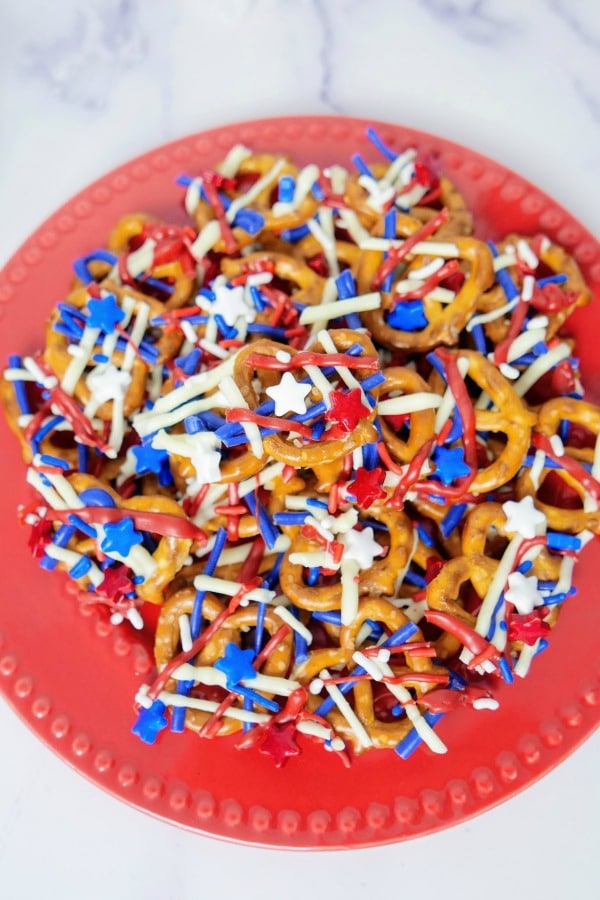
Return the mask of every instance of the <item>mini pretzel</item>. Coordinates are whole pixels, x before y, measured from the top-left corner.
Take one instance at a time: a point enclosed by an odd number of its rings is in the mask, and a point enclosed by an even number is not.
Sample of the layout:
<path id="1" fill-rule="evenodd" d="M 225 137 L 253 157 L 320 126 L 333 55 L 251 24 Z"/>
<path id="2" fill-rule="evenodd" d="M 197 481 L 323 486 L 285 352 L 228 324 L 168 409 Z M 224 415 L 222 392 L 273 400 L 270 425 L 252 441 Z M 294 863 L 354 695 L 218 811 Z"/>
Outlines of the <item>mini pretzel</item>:
<path id="1" fill-rule="evenodd" d="M 393 429 L 387 422 L 385 416 L 380 416 L 380 425 L 384 441 L 391 455 L 397 460 L 402 463 L 410 462 L 421 447 L 434 436 L 435 426 L 435 409 L 424 409 L 410 414 L 408 426 L 409 430 L 409 435 L 406 441 L 397 436 Z M 386 397 L 395 393 L 410 394 L 421 392 L 429 393 L 433 390 L 424 379 L 413 369 L 406 367 L 391 367 L 383 370 L 385 380 L 380 389 L 380 396 Z"/>
<path id="2" fill-rule="evenodd" d="M 358 587 L 360 596 L 368 595 L 377 596 L 382 594 L 389 595 L 393 593 L 399 572 L 403 571 L 409 560 L 413 544 L 413 533 L 410 521 L 404 513 L 379 504 L 369 507 L 369 517 L 385 525 L 388 529 L 390 544 L 386 556 L 375 561 L 369 570 L 360 573 Z M 341 606 L 342 590 L 341 582 L 318 586 L 309 586 L 304 583 L 302 566 L 291 561 L 290 557 L 294 554 L 319 549 L 319 545 L 313 540 L 299 534 L 294 539 L 282 562 L 280 577 L 281 588 L 294 604 L 303 609 L 320 611 L 339 610 Z"/>
<path id="3" fill-rule="evenodd" d="M 475 409 L 476 431 L 482 432 L 504 433 L 508 442 L 497 457 L 485 468 L 479 470 L 469 489 L 474 494 L 487 493 L 505 484 L 519 472 L 530 445 L 531 427 L 535 424 L 536 418 L 526 407 L 509 382 L 489 360 L 479 353 L 465 350 L 458 353 L 469 360 L 468 376 L 492 399 L 494 408 L 490 410 Z"/>
<path id="4" fill-rule="evenodd" d="M 340 630 L 340 650 L 325 649 L 314 651 L 307 662 L 294 671 L 295 677 L 303 683 L 308 683 L 325 669 L 341 665 L 349 666 L 351 657 L 356 647 L 356 637 L 362 625 L 367 619 L 382 623 L 393 632 L 397 631 L 409 622 L 403 612 L 384 599 L 367 597 L 361 601 L 358 614 L 351 625 Z M 394 721 L 384 722 L 376 717 L 373 699 L 373 684 L 371 680 L 357 680 L 353 687 L 354 712 L 365 727 L 374 746 L 378 748 L 391 748 L 396 746 L 412 728 L 412 723 L 404 716 Z M 417 699 L 431 689 L 431 684 L 419 679 L 419 674 L 439 674 L 444 672 L 433 665 L 428 657 L 415 656 L 405 653 L 405 665 L 391 664 L 394 676 L 403 675 L 414 676 L 404 682 L 405 687 L 412 689 L 417 694 Z M 360 752 L 364 749 L 345 719 L 336 708 L 326 715 L 336 732 L 352 743 L 356 752 Z M 423 641 L 423 635 L 417 630 L 407 643 Z M 315 709 L 320 701 L 312 698 L 311 705 Z"/>
<path id="5" fill-rule="evenodd" d="M 273 209 L 272 199 L 279 179 L 284 176 L 297 177 L 299 169 L 287 159 L 269 154 L 259 154 L 248 157 L 241 162 L 237 174 L 239 180 L 250 177 L 262 178 L 272 171 L 275 166 L 282 162 L 277 178 L 272 180 L 251 202 L 250 208 L 260 214 L 264 220 L 260 233 L 275 233 L 298 227 L 313 217 L 319 204 L 310 191 L 297 208 L 279 215 Z M 215 216 L 215 212 L 207 201 L 200 199 L 194 212 L 195 224 L 200 232 Z M 245 247 L 257 238 L 240 227 L 233 227 L 232 232 L 238 247 Z M 228 249 L 222 237 L 215 245 L 214 249 L 219 253 Z M 234 200 L 241 196 L 240 192 L 224 188 L 230 200 Z"/>
<path id="6" fill-rule="evenodd" d="M 592 403 L 567 397 L 559 397 L 546 402 L 539 408 L 536 431 L 549 437 L 557 434 L 562 421 L 578 424 L 591 433 L 597 440 L 600 433 L 600 409 Z M 594 448 L 571 446 L 567 437 L 565 451 L 570 457 L 592 464 L 594 460 Z"/>
<path id="7" fill-rule="evenodd" d="M 457 343 L 458 337 L 475 309 L 481 295 L 493 281 L 492 257 L 487 247 L 475 239 L 460 236 L 451 239 L 457 250 L 456 257 L 469 263 L 469 270 L 464 283 L 451 303 L 443 304 L 424 298 L 424 310 L 428 323 L 422 330 L 404 331 L 390 326 L 385 320 L 385 307 L 361 313 L 361 319 L 377 341 L 387 347 L 404 350 L 426 351 L 440 344 L 452 346 Z M 361 262 L 358 275 L 359 286 L 370 285 L 383 257 L 378 251 L 366 251 Z M 387 308 L 392 306 L 391 296 L 384 295 Z M 405 302 L 399 298 L 399 303 Z"/>
<path id="8" fill-rule="evenodd" d="M 293 285 L 292 296 L 294 301 L 301 304 L 313 305 L 320 303 L 322 296 L 325 280 L 306 264 L 291 255 L 269 251 L 259 251 L 249 254 L 241 259 L 224 258 L 221 262 L 221 271 L 230 282 L 254 265 L 268 263 L 274 265 L 274 274 L 280 279 Z"/>
<path id="9" fill-rule="evenodd" d="M 159 671 L 176 655 L 180 646 L 179 616 L 191 614 L 195 603 L 196 591 L 192 588 L 184 588 L 173 595 L 162 607 L 157 626 L 154 649 L 156 665 Z M 241 607 L 226 618 L 222 626 L 201 651 L 195 661 L 195 665 L 211 665 L 223 655 L 228 644 L 233 643 L 241 646 L 244 631 L 256 625 L 256 606 Z M 291 631 L 267 658 L 261 670 L 265 675 L 286 676 L 290 666 L 293 640 Z M 213 717 L 212 713 L 194 709 L 187 709 L 184 723 L 188 729 L 198 732 Z M 202 617 L 211 623 L 225 608 L 224 604 L 208 592 L 202 604 Z M 242 725 L 241 721 L 223 716 L 217 734 L 221 736 L 238 731 Z M 264 628 L 269 635 L 273 635 L 281 626 L 281 620 L 268 609 L 264 616 Z M 175 689 L 175 681 L 171 679 L 166 683 L 167 690 Z"/>

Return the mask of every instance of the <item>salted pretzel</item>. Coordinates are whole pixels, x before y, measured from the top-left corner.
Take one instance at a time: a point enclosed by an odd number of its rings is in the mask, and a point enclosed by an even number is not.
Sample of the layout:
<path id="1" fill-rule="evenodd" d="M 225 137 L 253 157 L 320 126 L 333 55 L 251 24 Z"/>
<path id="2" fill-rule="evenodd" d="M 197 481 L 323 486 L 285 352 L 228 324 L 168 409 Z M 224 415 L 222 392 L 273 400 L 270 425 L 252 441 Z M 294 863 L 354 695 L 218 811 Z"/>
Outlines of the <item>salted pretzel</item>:
<path id="1" fill-rule="evenodd" d="M 452 245 L 456 247 L 456 258 L 465 261 L 468 267 L 464 283 L 452 301 L 443 304 L 425 297 L 423 301 L 424 314 L 428 324 L 419 330 L 407 331 L 392 327 L 386 320 L 386 312 L 395 307 L 394 287 L 389 295 L 384 294 L 381 308 L 361 313 L 361 319 L 378 343 L 388 348 L 422 352 L 441 344 L 452 346 L 456 343 L 460 334 L 476 307 L 482 293 L 489 287 L 493 280 L 492 257 L 487 247 L 479 241 L 469 237 L 458 236 L 452 239 Z M 383 258 L 380 251 L 365 251 L 358 270 L 358 283 L 363 287 L 371 284 Z M 396 302 L 402 304 L 403 300 L 400 295 Z"/>

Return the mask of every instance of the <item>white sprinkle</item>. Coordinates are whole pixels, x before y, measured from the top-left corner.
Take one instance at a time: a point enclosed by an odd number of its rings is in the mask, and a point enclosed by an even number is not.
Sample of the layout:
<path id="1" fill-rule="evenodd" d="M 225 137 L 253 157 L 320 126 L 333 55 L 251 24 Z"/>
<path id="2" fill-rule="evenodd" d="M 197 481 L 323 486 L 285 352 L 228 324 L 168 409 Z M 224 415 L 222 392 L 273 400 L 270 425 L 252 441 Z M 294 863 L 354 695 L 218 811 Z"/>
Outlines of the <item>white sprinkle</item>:
<path id="1" fill-rule="evenodd" d="M 338 300 L 332 303 L 304 307 L 299 319 L 302 325 L 310 324 L 322 320 L 328 320 L 344 316 L 350 313 L 354 313 L 376 309 L 381 306 L 381 295 L 378 291 L 342 300 Z"/>
<path id="2" fill-rule="evenodd" d="M 466 330 L 470 332 L 477 325 L 487 323 L 501 317 L 510 312 L 518 305 L 520 298 L 517 296 L 511 301 L 486 313 L 479 314 L 471 317 L 466 326 Z"/>
<path id="3" fill-rule="evenodd" d="M 357 665 L 362 667 L 365 671 L 368 674 L 376 681 L 383 681 L 383 673 L 376 660 L 366 655 L 360 651 L 354 651 L 352 658 Z"/>
<path id="4" fill-rule="evenodd" d="M 532 661 L 539 647 L 540 639 L 537 639 L 534 645 L 524 644 L 519 656 L 519 658 L 513 669 L 514 674 L 518 677 L 523 678 L 528 674 Z"/>
<path id="5" fill-rule="evenodd" d="M 564 455 L 565 453 L 564 445 L 562 440 L 558 434 L 554 434 L 549 438 L 549 442 L 555 455 L 560 457 Z"/>
<path id="6" fill-rule="evenodd" d="M 527 322 L 526 327 L 528 329 L 545 329 L 549 326 L 549 321 L 548 317 L 543 315 L 539 315 L 532 318 Z"/>
<path id="7" fill-rule="evenodd" d="M 424 255 L 433 256 L 438 256 L 450 259 L 459 257 L 460 253 L 457 245 L 449 242 L 431 241 L 419 241 L 412 247 L 408 256 Z M 361 245 L 361 249 L 366 250 L 376 250 L 385 251 L 394 248 L 400 247 L 404 244 L 404 240 L 392 240 L 374 237 L 369 236 Z"/>
<path id="8" fill-rule="evenodd" d="M 220 384 L 220 389 L 227 399 L 232 407 L 245 409 L 249 409 L 249 407 L 236 383 L 230 375 L 225 375 Z M 252 422 L 243 422 L 241 425 L 247 437 L 253 454 L 259 459 L 263 457 L 265 451 L 258 426 Z"/>
<path id="9" fill-rule="evenodd" d="M 142 617 L 138 609 L 134 607 L 130 607 L 125 616 L 136 630 L 143 630 L 144 626 L 144 622 Z"/>
<path id="10" fill-rule="evenodd" d="M 567 343 L 560 343 L 547 353 L 541 356 L 524 371 L 518 381 L 513 384 L 513 388 L 520 397 L 523 397 L 538 380 L 548 371 L 555 367 L 561 361 L 571 356 L 571 349 Z"/>
<path id="11" fill-rule="evenodd" d="M 488 709 L 489 710 L 495 710 L 499 708 L 499 703 L 495 698 L 489 697 L 482 697 L 474 700 L 472 705 L 473 709 L 478 710 Z"/>
<path id="12" fill-rule="evenodd" d="M 334 702 L 352 730 L 361 746 L 367 748 L 372 746 L 372 741 L 367 731 L 359 719 L 346 698 L 339 688 L 334 684 L 325 684 L 326 691 Z M 325 669 L 320 673 L 322 679 L 326 679 L 330 678 L 330 673 Z"/>
<path id="13" fill-rule="evenodd" d="M 544 452 L 540 450 L 536 450 L 534 460 L 530 470 L 530 477 L 536 492 L 539 487 L 540 479 L 545 464 L 546 456 Z"/>
<path id="14" fill-rule="evenodd" d="M 493 267 L 495 272 L 498 272 L 500 270 L 514 265 L 516 261 L 516 256 L 514 252 L 506 252 L 497 256 L 493 258 Z"/>
<path id="15" fill-rule="evenodd" d="M 242 585 L 236 582 L 202 574 L 197 576 L 194 580 L 194 587 L 198 590 L 203 590 L 232 597 L 240 592 Z M 245 594 L 249 600 L 266 603 L 272 603 L 275 597 L 275 592 L 273 591 L 261 588 L 255 588 Z"/>
<path id="16" fill-rule="evenodd" d="M 532 300 L 535 285 L 535 281 L 534 277 L 530 275 L 526 275 L 523 280 L 523 284 L 521 294 L 521 298 L 524 302 L 528 302 Z"/>
<path id="17" fill-rule="evenodd" d="M 516 368 L 512 366 L 507 363 L 502 362 L 499 367 L 499 371 L 509 380 L 513 380 L 517 379 L 521 375 L 520 371 Z"/>
<path id="18" fill-rule="evenodd" d="M 444 263 L 443 259 L 438 257 L 423 265 L 417 268 L 411 269 L 406 273 L 409 280 L 425 280 L 438 271 L 443 267 Z"/>
<path id="19" fill-rule="evenodd" d="M 267 173 L 260 178 L 246 193 L 239 196 L 230 205 L 226 212 L 226 218 L 229 223 L 233 222 L 238 212 L 250 204 L 261 194 L 263 190 L 271 185 L 277 178 L 285 163 L 284 159 L 280 158 Z"/>
<path id="20" fill-rule="evenodd" d="M 116 611 L 111 614 L 110 619 L 110 623 L 113 625 L 119 625 L 123 623 L 124 619 L 123 615 Z"/>
<path id="21" fill-rule="evenodd" d="M 154 251 L 157 243 L 151 238 L 147 238 L 141 246 L 135 250 L 127 254 L 126 259 L 126 267 L 131 277 L 136 278 L 143 273 L 152 270 L 154 263 Z"/>
<path id="22" fill-rule="evenodd" d="M 313 695 L 318 695 L 322 690 L 324 686 L 323 681 L 319 678 L 314 678 L 309 685 L 309 692 Z"/>
<path id="23" fill-rule="evenodd" d="M 182 651 L 186 652 L 190 650 L 192 646 L 192 640 L 190 626 L 190 617 L 186 614 L 181 614 L 178 619 L 180 635 L 180 642 Z"/>
<path id="24" fill-rule="evenodd" d="M 205 225 L 189 248 L 192 255 L 198 261 L 202 260 L 206 255 L 217 243 L 221 236 L 221 231 L 219 223 L 216 219 L 212 219 Z"/>
<path id="25" fill-rule="evenodd" d="M 442 397 L 432 392 L 414 392 L 416 393 L 386 399 L 378 402 L 377 408 L 380 415 L 402 415 L 425 410 L 438 408 L 442 402 Z"/>
<path id="26" fill-rule="evenodd" d="M 274 607 L 274 612 L 278 617 L 298 634 L 305 639 L 306 643 L 310 645 L 312 642 L 313 636 L 309 629 L 292 614 L 289 610 L 282 606 L 279 605 Z"/>
<path id="27" fill-rule="evenodd" d="M 520 239 L 517 244 L 517 254 L 520 259 L 529 269 L 533 270 L 537 269 L 539 262 L 538 258 L 533 251 L 528 242 L 523 239 Z"/>

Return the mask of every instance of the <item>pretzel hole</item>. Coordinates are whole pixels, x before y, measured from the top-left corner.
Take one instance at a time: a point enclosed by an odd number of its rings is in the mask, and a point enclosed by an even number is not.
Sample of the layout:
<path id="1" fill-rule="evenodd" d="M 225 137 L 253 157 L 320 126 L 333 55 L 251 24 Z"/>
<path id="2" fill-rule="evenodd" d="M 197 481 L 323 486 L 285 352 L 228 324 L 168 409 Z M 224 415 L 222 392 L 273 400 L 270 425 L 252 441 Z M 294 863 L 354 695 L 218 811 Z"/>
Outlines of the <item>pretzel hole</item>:
<path id="1" fill-rule="evenodd" d="M 537 497 L 541 502 L 561 509 L 578 510 L 583 509 L 583 504 L 581 498 L 575 489 L 564 480 L 557 471 L 550 471 L 546 475 L 537 492 Z"/>

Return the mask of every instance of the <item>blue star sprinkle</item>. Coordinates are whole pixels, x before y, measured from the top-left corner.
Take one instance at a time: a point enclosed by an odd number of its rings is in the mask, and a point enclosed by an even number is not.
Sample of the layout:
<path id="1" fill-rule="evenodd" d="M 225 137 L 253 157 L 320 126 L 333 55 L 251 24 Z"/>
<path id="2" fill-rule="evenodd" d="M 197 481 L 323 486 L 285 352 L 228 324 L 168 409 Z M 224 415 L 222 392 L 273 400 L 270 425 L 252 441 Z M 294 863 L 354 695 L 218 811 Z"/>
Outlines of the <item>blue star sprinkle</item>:
<path id="1" fill-rule="evenodd" d="M 92 328 L 97 328 L 106 334 L 112 334 L 117 324 L 125 317 L 125 313 L 119 306 L 114 295 L 110 294 L 101 300 L 90 299 L 88 304 L 89 315 L 87 321 L 87 325 Z"/>
<path id="2" fill-rule="evenodd" d="M 143 444 L 132 448 L 132 453 L 135 460 L 136 469 L 136 473 L 141 475 L 151 473 L 160 473 L 162 465 L 169 459 L 169 455 L 167 451 L 154 448 L 149 444 Z"/>
<path id="3" fill-rule="evenodd" d="M 100 545 L 100 549 L 105 553 L 115 552 L 126 559 L 132 547 L 143 542 L 142 536 L 134 527 L 133 519 L 127 517 L 116 523 L 109 523 L 104 526 L 104 537 Z"/>
<path id="4" fill-rule="evenodd" d="M 410 332 L 425 328 L 429 323 L 425 315 L 422 301 L 418 299 L 414 300 L 401 300 L 389 314 L 387 320 L 388 325 L 394 328 Z"/>
<path id="5" fill-rule="evenodd" d="M 155 700 L 149 708 L 142 707 L 139 712 L 137 720 L 132 728 L 132 733 L 140 737 L 143 742 L 147 744 L 154 744 L 159 733 L 168 726 L 168 720 L 164 714 L 166 707 L 164 703 L 159 700 Z"/>
<path id="6" fill-rule="evenodd" d="M 459 448 L 454 448 L 450 449 L 442 447 L 437 447 L 432 458 L 436 466 L 434 475 L 445 485 L 451 485 L 455 479 L 468 475 L 471 471 L 464 459 L 463 449 Z"/>
<path id="7" fill-rule="evenodd" d="M 215 668 L 225 673 L 226 677 L 226 685 L 229 690 L 234 690 L 242 681 L 256 679 L 257 673 L 252 664 L 255 655 L 252 649 L 241 650 L 235 643 L 231 642 L 226 647 L 224 656 L 213 664 Z"/>

